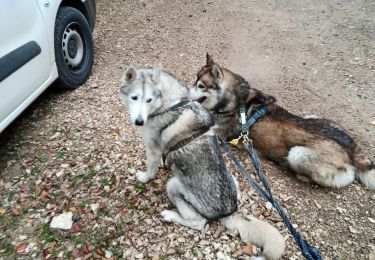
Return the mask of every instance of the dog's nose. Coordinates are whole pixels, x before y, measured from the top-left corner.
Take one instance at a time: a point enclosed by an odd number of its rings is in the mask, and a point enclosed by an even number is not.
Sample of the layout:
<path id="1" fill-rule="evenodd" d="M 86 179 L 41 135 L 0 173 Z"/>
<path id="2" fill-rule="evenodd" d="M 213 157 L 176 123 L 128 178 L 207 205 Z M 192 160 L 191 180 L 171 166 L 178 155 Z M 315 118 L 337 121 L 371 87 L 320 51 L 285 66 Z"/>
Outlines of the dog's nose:
<path id="1" fill-rule="evenodd" d="M 142 126 L 144 123 L 145 122 L 141 119 L 136 119 L 135 121 L 135 125 L 140 126 Z"/>

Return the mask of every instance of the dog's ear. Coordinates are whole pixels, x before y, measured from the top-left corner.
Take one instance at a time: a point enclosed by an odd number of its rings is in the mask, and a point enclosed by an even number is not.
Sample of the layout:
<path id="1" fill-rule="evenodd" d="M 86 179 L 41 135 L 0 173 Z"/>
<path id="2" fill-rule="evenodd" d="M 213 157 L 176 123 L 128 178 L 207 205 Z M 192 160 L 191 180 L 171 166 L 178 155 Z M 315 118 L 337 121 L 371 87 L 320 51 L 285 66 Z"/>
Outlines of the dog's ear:
<path id="1" fill-rule="evenodd" d="M 212 56 L 210 56 L 207 52 L 206 54 L 206 66 L 211 67 L 215 64 L 213 59 Z"/>
<path id="2" fill-rule="evenodd" d="M 130 65 L 127 69 L 123 77 L 122 82 L 126 82 L 124 83 L 129 84 L 131 83 L 136 79 L 137 75 L 136 68 L 132 65 Z"/>
<path id="3" fill-rule="evenodd" d="M 268 95 L 256 89 L 251 88 L 249 97 L 250 97 L 247 102 L 248 103 L 249 103 L 252 105 L 266 105 L 264 106 L 270 105 L 276 102 L 276 98 L 270 95 Z"/>
<path id="4" fill-rule="evenodd" d="M 223 73 L 219 66 L 220 65 L 214 64 L 212 68 L 211 72 L 213 76 L 215 81 L 221 81 L 223 78 Z"/>
<path id="5" fill-rule="evenodd" d="M 160 64 L 158 64 L 158 65 L 154 67 L 153 71 L 152 76 L 153 81 L 157 84 L 160 82 L 160 78 L 162 69 L 162 65 Z"/>

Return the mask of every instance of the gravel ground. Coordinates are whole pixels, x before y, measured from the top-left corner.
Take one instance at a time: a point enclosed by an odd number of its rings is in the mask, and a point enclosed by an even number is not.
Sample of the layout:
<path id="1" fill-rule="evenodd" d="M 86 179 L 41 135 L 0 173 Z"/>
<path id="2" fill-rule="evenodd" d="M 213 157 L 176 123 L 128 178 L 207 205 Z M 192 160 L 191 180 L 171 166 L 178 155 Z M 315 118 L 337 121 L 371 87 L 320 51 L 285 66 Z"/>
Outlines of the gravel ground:
<path id="1" fill-rule="evenodd" d="M 167 1 L 159 0 L 141 1 L 99 0 L 97 4 L 98 14 L 95 32 L 95 63 L 92 75 L 85 85 L 74 91 L 61 93 L 47 91 L 0 136 L 0 258 L 61 258 L 192 259 L 216 259 L 218 251 L 231 258 L 246 259 L 257 249 L 243 243 L 216 223 L 211 223 L 201 232 L 161 221 L 160 211 L 172 207 L 163 191 L 170 172 L 160 169 L 158 178 L 146 185 L 137 182 L 134 175 L 136 170 L 145 168 L 145 150 L 136 129 L 129 124 L 127 113 L 118 99 L 118 81 L 128 64 L 143 66 L 161 63 L 165 68 L 188 82 L 192 82 L 196 71 L 203 65 L 206 51 L 214 55 L 218 62 L 243 75 L 256 87 L 276 96 L 280 103 L 293 112 L 301 115 L 314 114 L 337 120 L 351 132 L 373 159 L 375 154 L 375 72 L 374 62 L 375 36 L 375 1 L 306 1 L 245 1 Z M 266 161 L 261 161 L 276 196 L 304 237 L 319 248 L 325 259 L 375 259 L 375 193 L 355 183 L 341 190 L 327 189 L 302 183 L 295 179 L 292 174 Z M 267 220 L 278 228 L 286 238 L 286 253 L 284 259 L 302 259 L 297 247 L 277 215 L 237 173 L 241 181 L 242 197 L 239 211 Z M 50 224 L 54 217 L 68 212 L 72 213 L 72 226 L 69 230 L 51 229 Z M 243 160 L 245 154 L 238 153 Z"/>

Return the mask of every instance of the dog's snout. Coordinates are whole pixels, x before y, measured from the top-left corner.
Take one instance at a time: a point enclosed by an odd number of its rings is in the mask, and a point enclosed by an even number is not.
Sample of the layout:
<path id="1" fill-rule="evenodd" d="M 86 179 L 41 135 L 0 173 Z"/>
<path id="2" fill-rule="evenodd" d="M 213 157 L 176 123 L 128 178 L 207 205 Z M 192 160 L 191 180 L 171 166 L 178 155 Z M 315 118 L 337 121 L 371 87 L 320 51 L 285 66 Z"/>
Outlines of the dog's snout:
<path id="1" fill-rule="evenodd" d="M 139 118 L 138 117 L 135 121 L 135 125 L 140 126 L 142 126 L 144 124 L 144 120 Z"/>

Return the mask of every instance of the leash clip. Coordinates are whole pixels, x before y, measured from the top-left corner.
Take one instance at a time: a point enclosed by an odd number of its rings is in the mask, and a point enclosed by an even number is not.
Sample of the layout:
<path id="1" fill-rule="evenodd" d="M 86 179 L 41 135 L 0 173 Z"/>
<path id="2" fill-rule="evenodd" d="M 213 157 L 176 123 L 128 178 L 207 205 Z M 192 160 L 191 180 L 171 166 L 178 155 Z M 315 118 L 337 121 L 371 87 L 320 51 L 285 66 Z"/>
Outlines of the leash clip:
<path id="1" fill-rule="evenodd" d="M 243 141 L 241 141 L 245 144 L 253 143 L 252 142 L 252 138 L 251 140 L 248 136 L 248 132 L 246 132 L 243 136 Z"/>

